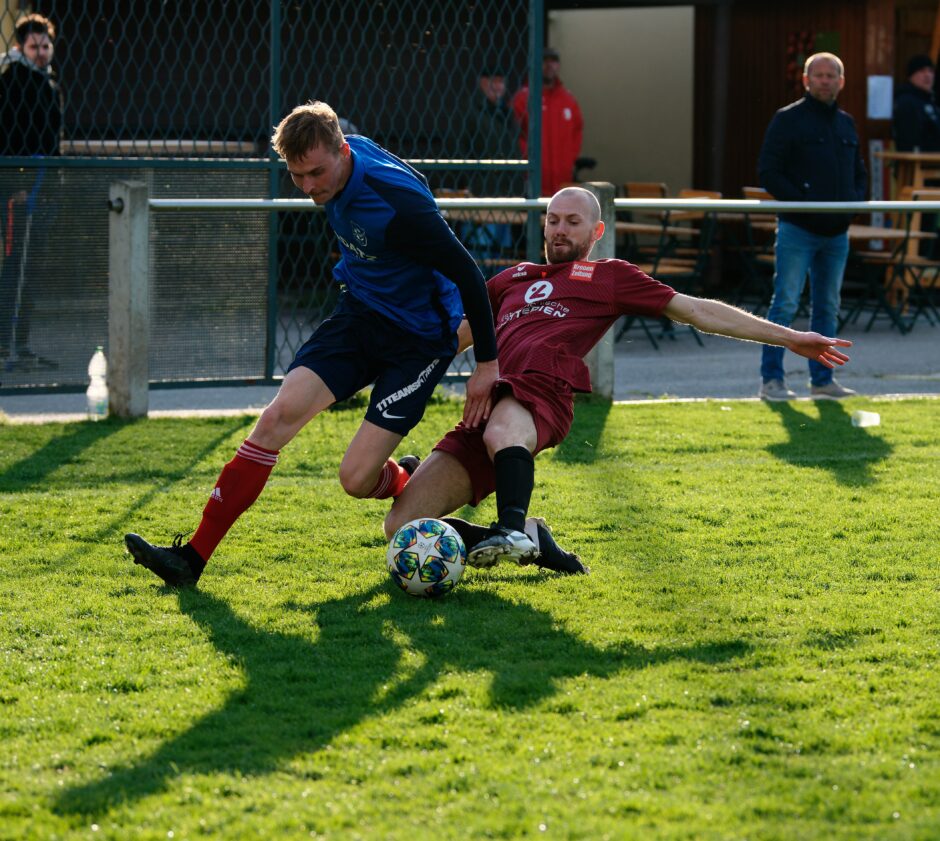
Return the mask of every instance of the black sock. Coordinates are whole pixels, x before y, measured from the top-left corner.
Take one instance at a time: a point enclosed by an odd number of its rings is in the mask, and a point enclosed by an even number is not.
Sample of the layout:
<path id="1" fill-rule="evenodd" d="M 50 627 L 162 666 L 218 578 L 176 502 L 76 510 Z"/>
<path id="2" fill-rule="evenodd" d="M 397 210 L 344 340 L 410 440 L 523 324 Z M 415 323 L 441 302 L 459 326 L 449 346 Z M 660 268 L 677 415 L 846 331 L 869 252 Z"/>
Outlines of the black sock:
<path id="1" fill-rule="evenodd" d="M 534 459 L 529 450 L 521 446 L 511 446 L 496 452 L 493 460 L 495 471 L 496 497 L 499 525 L 520 532 L 524 530 L 526 516 L 534 486 Z"/>
<path id="2" fill-rule="evenodd" d="M 457 531 L 464 543 L 467 549 L 471 549 L 483 540 L 490 536 L 491 532 L 489 528 L 479 525 L 454 517 L 443 517 L 443 521 L 451 526 Z"/>

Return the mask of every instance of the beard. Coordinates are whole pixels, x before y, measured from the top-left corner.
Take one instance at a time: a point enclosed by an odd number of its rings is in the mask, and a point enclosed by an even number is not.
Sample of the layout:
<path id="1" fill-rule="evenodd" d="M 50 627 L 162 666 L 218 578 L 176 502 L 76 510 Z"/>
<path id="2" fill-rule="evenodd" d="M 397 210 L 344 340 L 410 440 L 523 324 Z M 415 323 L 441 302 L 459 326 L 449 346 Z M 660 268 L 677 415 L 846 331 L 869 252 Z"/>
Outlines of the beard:
<path id="1" fill-rule="evenodd" d="M 545 250 L 548 263 L 554 264 L 579 260 L 585 260 L 590 251 L 591 243 L 589 238 L 581 242 L 564 238 L 560 238 L 550 242 L 546 240 Z"/>

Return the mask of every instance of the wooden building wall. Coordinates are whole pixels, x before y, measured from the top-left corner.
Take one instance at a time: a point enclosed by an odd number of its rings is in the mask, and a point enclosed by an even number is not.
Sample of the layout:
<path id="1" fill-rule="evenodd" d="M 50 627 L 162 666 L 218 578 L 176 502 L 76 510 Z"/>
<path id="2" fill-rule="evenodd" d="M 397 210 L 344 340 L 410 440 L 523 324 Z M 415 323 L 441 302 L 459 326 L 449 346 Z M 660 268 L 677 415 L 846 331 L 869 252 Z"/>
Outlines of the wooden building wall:
<path id="1" fill-rule="evenodd" d="M 837 53 L 845 65 L 846 83 L 838 104 L 855 118 L 864 150 L 869 136 L 890 136 L 890 125 L 886 120 L 871 124 L 865 119 L 868 72 L 892 73 L 893 65 L 880 70 L 873 69 L 867 59 L 866 41 L 869 19 L 893 21 L 893 2 L 879 2 L 876 10 L 872 0 L 791 0 L 786 3 L 733 3 L 730 8 L 727 118 L 720 176 L 716 179 L 709 139 L 714 137 L 712 75 L 717 57 L 714 50 L 718 9 L 714 6 L 696 7 L 695 48 L 696 60 L 694 133 L 696 139 L 693 166 L 696 186 L 719 188 L 726 197 L 741 197 L 741 186 L 757 184 L 757 160 L 766 127 L 777 109 L 802 97 L 801 66 L 797 54 L 825 50 Z"/>

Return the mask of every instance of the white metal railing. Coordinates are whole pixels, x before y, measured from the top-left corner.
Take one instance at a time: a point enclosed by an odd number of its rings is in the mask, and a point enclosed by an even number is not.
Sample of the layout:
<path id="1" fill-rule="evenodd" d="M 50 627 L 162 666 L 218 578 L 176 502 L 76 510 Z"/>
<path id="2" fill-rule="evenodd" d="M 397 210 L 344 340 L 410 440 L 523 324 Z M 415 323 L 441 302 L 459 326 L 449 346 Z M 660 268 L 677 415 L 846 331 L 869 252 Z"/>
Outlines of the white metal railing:
<path id="1" fill-rule="evenodd" d="M 112 408 L 117 415 L 132 416 L 146 414 L 148 401 L 147 340 L 149 327 L 148 218 L 150 211 L 198 210 L 216 211 L 316 212 L 324 209 L 307 198 L 287 199 L 213 199 L 149 198 L 142 182 L 118 182 L 112 185 L 110 195 L 110 265 L 109 346 L 111 353 Z M 602 218 L 611 223 L 617 211 L 646 210 L 711 212 L 724 214 L 829 213 L 868 213 L 940 212 L 940 201 L 796 202 L 763 201 L 750 199 L 665 198 L 661 199 L 615 199 L 613 185 L 593 182 L 587 185 L 601 200 Z M 472 210 L 521 213 L 529 217 L 530 231 L 538 229 L 538 220 L 532 211 L 541 212 L 547 208 L 550 199 L 482 198 L 439 198 L 437 203 L 441 210 Z M 611 351 L 592 367 L 592 373 L 613 382 L 613 355 Z M 604 237 L 601 256 L 613 256 L 611 239 Z M 603 350 L 602 342 L 594 351 Z"/>
<path id="2" fill-rule="evenodd" d="M 864 213 L 918 211 L 940 211 L 940 201 L 927 201 L 803 202 L 763 201 L 747 199 L 668 199 L 617 199 L 612 200 L 615 211 L 642 210 L 675 210 L 732 213 Z M 157 210 L 262 210 L 271 212 L 286 211 L 317 211 L 323 208 L 309 199 L 152 199 L 148 200 L 150 208 Z M 545 210 L 550 199 L 482 198 L 439 198 L 436 203 L 442 210 L 451 209 L 512 211 Z"/>

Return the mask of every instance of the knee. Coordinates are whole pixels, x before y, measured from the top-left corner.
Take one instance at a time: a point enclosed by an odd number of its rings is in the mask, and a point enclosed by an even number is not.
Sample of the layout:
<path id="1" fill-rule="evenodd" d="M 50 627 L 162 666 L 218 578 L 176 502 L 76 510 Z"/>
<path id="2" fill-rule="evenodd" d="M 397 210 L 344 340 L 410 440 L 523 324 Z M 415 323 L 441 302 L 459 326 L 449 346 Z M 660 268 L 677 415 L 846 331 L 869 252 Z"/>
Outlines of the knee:
<path id="1" fill-rule="evenodd" d="M 345 493 L 350 496 L 359 499 L 366 498 L 375 487 L 377 477 L 364 475 L 357 466 L 344 463 L 340 466 L 339 475 L 339 481 Z"/>
<path id="2" fill-rule="evenodd" d="M 491 461 L 494 457 L 496 452 L 508 446 L 511 446 L 513 442 L 509 440 L 505 426 L 497 422 L 490 421 L 483 433 L 483 441 Z"/>
<path id="3" fill-rule="evenodd" d="M 282 430 L 288 421 L 282 407 L 275 400 L 261 414 L 252 434 L 260 446 L 269 446 L 269 442 L 282 437 Z"/>

